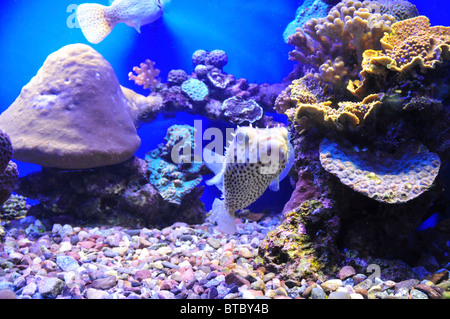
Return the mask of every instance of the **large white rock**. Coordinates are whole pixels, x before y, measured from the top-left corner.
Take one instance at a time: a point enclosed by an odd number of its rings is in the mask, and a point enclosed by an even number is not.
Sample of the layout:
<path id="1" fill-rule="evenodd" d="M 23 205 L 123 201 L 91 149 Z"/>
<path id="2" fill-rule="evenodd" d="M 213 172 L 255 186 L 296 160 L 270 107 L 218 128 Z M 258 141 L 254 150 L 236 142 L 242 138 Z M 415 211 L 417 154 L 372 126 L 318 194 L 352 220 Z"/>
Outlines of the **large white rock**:
<path id="1" fill-rule="evenodd" d="M 82 169 L 121 163 L 132 157 L 140 145 L 140 139 L 137 134 L 130 109 L 111 65 L 96 51 L 88 45 L 80 44 L 68 45 L 49 55 L 37 74 L 22 90 L 19 96 L 11 106 L 0 115 L 0 128 L 6 131 L 11 139 L 14 150 L 14 159 L 50 167 L 69 169 Z"/>

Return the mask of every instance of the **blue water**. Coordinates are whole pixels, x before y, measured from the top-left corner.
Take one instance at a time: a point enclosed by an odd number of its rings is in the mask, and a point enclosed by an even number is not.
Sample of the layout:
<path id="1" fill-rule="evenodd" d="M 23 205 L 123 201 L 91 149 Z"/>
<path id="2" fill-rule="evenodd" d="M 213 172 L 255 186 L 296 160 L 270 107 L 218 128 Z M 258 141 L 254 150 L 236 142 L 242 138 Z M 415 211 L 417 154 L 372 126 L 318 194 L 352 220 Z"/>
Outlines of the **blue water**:
<path id="1" fill-rule="evenodd" d="M 192 70 L 191 55 L 197 49 L 211 50 L 220 49 L 227 51 L 229 62 L 224 71 L 238 77 L 243 77 L 254 83 L 278 83 L 292 70 L 294 63 L 288 60 L 288 52 L 293 48 L 283 42 L 282 34 L 288 23 L 294 19 L 296 10 L 303 1 L 285 0 L 172 0 L 163 18 L 150 25 L 142 26 L 140 35 L 134 29 L 122 24 L 117 25 L 111 34 L 101 44 L 91 45 L 111 63 L 121 84 L 140 93 L 148 93 L 128 80 L 128 71 L 148 58 L 156 62 L 156 67 L 161 70 L 161 78 L 165 81 L 168 72 L 173 69 L 185 69 L 189 74 Z M 74 6 L 86 1 L 64 0 L 2 0 L 0 6 L 0 112 L 6 109 L 20 93 L 21 89 L 36 73 L 48 55 L 65 45 L 73 43 L 88 43 L 79 29 L 74 26 Z M 158 118 L 158 120 L 142 127 L 139 131 L 143 144 L 136 155 L 143 157 L 147 151 L 154 149 L 162 141 L 168 127 L 174 124 L 186 123 L 192 125 L 195 117 L 191 115 L 181 114 L 171 119 Z M 432 25 L 450 25 L 450 1 L 436 0 L 411 0 L 418 8 L 420 13 L 429 17 Z M 21 176 L 37 169 L 39 166 L 18 162 Z M 282 197 L 288 197 L 289 187 L 285 182 L 282 186 Z M 92 1 L 107 5 L 107 0 Z M 216 190 L 209 190 L 212 196 L 216 195 Z M 268 202 L 273 202 L 267 194 Z"/>

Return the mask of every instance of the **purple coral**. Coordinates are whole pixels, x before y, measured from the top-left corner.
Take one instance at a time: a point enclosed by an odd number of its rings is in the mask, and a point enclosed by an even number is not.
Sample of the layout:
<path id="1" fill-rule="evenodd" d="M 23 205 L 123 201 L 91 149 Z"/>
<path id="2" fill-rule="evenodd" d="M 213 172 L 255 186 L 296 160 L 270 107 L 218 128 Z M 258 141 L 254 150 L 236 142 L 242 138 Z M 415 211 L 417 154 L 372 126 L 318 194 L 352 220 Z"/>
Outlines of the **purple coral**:
<path id="1" fill-rule="evenodd" d="M 16 183 L 18 177 L 18 173 L 17 166 L 14 162 L 10 161 L 13 154 L 13 150 L 11 141 L 7 133 L 0 129 L 0 194 L 0 206 L 9 198 Z"/>
<path id="2" fill-rule="evenodd" d="M 222 110 L 225 117 L 231 122 L 235 124 L 240 124 L 246 122 L 252 123 L 262 118 L 264 112 L 263 111 L 262 107 L 257 104 L 254 100 L 245 100 L 237 97 L 233 97 L 224 101 L 222 105 Z"/>
<path id="3" fill-rule="evenodd" d="M 216 49 L 210 52 L 209 52 L 205 50 L 198 50 L 193 53 L 192 58 L 192 62 L 194 66 L 194 67 L 200 65 L 206 65 L 218 68 L 218 69 L 222 69 L 228 62 L 228 57 L 225 51 Z"/>
<path id="4" fill-rule="evenodd" d="M 221 50 L 214 50 L 210 52 L 207 59 L 207 64 L 213 65 L 215 67 L 221 69 L 226 65 L 228 61 L 228 57 L 225 51 Z"/>
<path id="5" fill-rule="evenodd" d="M 182 69 L 179 69 L 175 70 L 171 70 L 168 75 L 168 81 L 170 84 L 171 85 L 181 85 L 182 83 L 188 79 L 187 73 L 183 70 Z"/>
<path id="6" fill-rule="evenodd" d="M 0 131 L 0 172 L 3 172 L 6 168 L 11 158 L 12 158 L 13 152 L 12 144 L 9 136 L 5 131 L 1 130 Z"/>
<path id="7" fill-rule="evenodd" d="M 194 66 L 200 65 L 204 65 L 206 61 L 208 54 L 208 52 L 204 50 L 198 50 L 194 52 L 192 56 L 192 62 Z"/>

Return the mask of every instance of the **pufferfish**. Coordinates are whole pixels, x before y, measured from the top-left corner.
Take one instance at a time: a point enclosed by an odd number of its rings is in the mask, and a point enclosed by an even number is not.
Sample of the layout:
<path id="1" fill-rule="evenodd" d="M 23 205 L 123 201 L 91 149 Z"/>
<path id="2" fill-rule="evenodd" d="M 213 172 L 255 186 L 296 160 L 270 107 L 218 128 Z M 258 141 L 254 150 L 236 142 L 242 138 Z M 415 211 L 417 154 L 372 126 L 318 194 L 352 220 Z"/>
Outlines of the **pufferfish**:
<path id="1" fill-rule="evenodd" d="M 216 185 L 222 192 L 222 199 L 216 198 L 213 203 L 212 212 L 210 219 L 217 224 L 219 229 L 226 233 L 234 233 L 236 229 L 235 216 L 236 211 L 247 207 L 259 198 L 268 187 L 274 191 L 279 191 L 279 183 L 289 172 L 294 162 L 294 151 L 289 139 L 289 135 L 286 127 L 260 128 L 250 126 L 248 127 L 238 127 L 230 143 L 223 156 L 210 151 L 214 160 L 209 162 L 205 161 L 208 168 L 216 174 L 212 179 L 206 181 L 206 185 Z"/>
<path id="2" fill-rule="evenodd" d="M 164 6 L 171 0 L 114 0 L 110 6 L 105 6 L 94 3 L 87 3 L 79 5 L 76 13 L 78 22 L 84 35 L 89 42 L 96 44 L 102 41 L 112 30 L 117 23 L 124 23 L 129 26 L 134 27 L 139 33 L 141 26 L 154 22 L 162 16 L 164 11 Z"/>

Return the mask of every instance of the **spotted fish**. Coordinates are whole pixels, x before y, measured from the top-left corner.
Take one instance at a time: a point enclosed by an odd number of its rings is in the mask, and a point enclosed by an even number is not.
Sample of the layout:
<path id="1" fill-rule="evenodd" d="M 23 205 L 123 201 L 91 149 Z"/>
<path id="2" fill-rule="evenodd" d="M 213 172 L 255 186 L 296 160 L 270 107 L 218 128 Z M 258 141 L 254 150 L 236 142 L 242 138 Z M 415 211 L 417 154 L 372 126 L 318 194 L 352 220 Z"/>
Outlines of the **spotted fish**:
<path id="1" fill-rule="evenodd" d="M 294 161 L 294 152 L 289 140 L 289 135 L 287 129 L 283 127 L 265 128 L 251 127 L 238 127 L 223 156 L 212 152 L 214 160 L 209 163 L 205 160 L 207 166 L 216 174 L 212 179 L 206 181 L 206 185 L 216 185 L 222 192 L 222 199 L 216 198 L 213 204 L 211 219 L 218 224 L 219 229 L 227 233 L 232 233 L 236 232 L 235 212 L 248 206 L 258 199 L 268 187 L 275 191 L 279 191 L 279 182 L 289 173 Z"/>
<path id="2" fill-rule="evenodd" d="M 164 6 L 171 0 L 114 0 L 110 6 L 105 6 L 94 3 L 87 3 L 79 5 L 77 9 L 77 19 L 83 33 L 89 42 L 96 44 L 102 41 L 112 30 L 117 23 L 124 23 L 129 26 L 134 27 L 139 33 L 141 26 L 154 22 L 162 16 L 164 11 Z"/>

